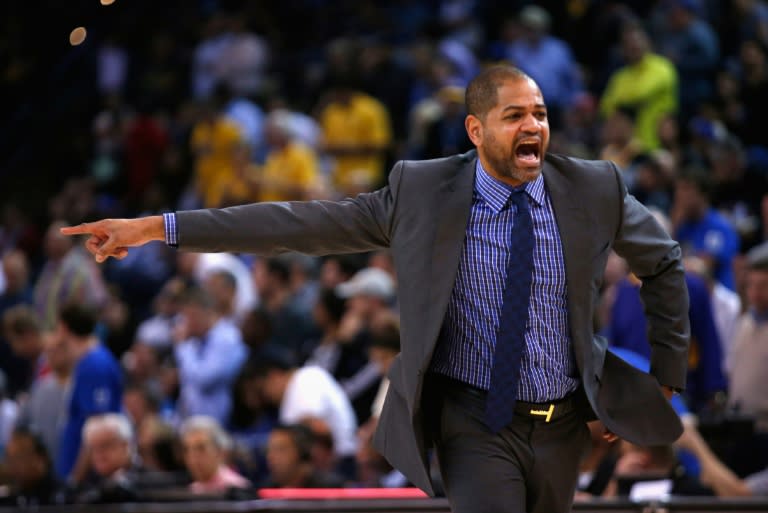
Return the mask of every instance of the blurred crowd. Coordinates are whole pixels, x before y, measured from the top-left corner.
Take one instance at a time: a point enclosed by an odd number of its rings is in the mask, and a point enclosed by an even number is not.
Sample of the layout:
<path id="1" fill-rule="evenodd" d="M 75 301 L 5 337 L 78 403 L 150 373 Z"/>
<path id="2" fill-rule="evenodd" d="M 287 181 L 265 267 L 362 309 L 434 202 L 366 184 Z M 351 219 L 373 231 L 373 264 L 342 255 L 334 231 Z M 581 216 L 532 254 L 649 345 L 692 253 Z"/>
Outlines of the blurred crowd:
<path id="1" fill-rule="evenodd" d="M 768 4 L 762 0 L 572 0 L 557 2 L 466 0 L 288 0 L 278 3 L 213 0 L 160 3 L 119 1 L 93 16 L 85 44 L 63 51 L 53 68 L 23 28 L 36 15 L 30 6 L 11 8 L 0 35 L 2 103 L 10 123 L 0 127 L 14 145 L 4 166 L 0 236 L 0 370 L 0 503 L 22 505 L 132 501 L 150 497 L 250 497 L 261 487 L 396 487 L 409 485 L 370 445 L 387 385 L 386 373 L 399 348 L 397 281 L 389 252 L 316 257 L 181 253 L 157 243 L 132 250 L 126 259 L 95 265 L 78 241 L 59 235 L 60 226 L 105 217 L 134 216 L 250 202 L 341 198 L 382 187 L 395 160 L 444 157 L 472 149 L 464 129 L 464 87 L 482 66 L 501 61 L 514 63 L 537 81 L 547 102 L 553 152 L 614 161 L 632 194 L 649 207 L 683 249 L 690 297 L 691 340 L 688 387 L 674 402 L 686 432 L 674 446 L 647 448 L 604 442 L 595 426 L 592 451 L 584 461 L 577 498 L 636 495 L 638 482 L 663 479 L 666 493 L 723 496 L 768 495 L 768 317 L 768 139 L 760 127 L 768 115 Z M 620 357 L 647 370 L 650 351 L 638 281 L 615 254 L 607 265 L 595 327 Z M 74 75 L 44 93 L 40 83 L 68 72 Z M 36 133 L 57 142 L 23 139 L 31 119 Z M 40 169 L 18 169 L 25 162 L 42 163 Z"/>

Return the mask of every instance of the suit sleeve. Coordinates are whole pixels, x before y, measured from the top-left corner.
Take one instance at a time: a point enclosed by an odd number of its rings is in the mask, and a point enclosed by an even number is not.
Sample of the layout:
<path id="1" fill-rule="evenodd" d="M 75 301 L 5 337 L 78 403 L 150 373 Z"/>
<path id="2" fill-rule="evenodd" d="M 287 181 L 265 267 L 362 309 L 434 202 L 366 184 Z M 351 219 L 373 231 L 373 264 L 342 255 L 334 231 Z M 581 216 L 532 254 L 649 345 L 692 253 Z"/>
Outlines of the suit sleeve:
<path id="1" fill-rule="evenodd" d="M 644 205 L 628 193 L 617 169 L 613 166 L 620 195 L 623 199 L 621 203 L 620 222 L 614 243 L 614 250 L 627 261 L 631 270 L 642 282 L 640 293 L 648 323 L 648 339 L 651 345 L 651 364 L 650 371 L 660 383 L 680 390 L 685 389 L 690 331 L 688 311 L 689 301 L 679 243 L 673 241 Z"/>
<path id="2" fill-rule="evenodd" d="M 177 212 L 179 250 L 201 252 L 248 252 L 267 256 L 292 251 L 318 255 L 364 252 L 388 247 L 393 228 L 397 191 L 400 185 L 403 163 L 397 164 L 391 172 L 388 185 L 374 192 L 361 194 L 356 197 L 338 201 L 279 202 L 256 203 L 219 209 L 207 209 Z"/>

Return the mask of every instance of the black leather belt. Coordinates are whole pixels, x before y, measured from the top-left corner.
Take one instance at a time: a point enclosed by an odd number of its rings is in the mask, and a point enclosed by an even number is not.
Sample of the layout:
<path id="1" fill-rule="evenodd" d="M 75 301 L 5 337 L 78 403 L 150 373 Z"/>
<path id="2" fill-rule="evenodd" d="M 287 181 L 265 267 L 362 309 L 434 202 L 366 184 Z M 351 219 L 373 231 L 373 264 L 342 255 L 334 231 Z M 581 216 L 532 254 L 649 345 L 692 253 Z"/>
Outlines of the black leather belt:
<path id="1" fill-rule="evenodd" d="M 564 398 L 543 403 L 526 402 L 517 400 L 514 407 L 515 414 L 530 418 L 539 421 L 546 422 L 550 422 L 562 417 L 575 411 L 579 408 L 579 403 L 576 391 Z M 484 401 L 487 396 L 487 391 L 476 387 L 455 379 L 445 376 L 434 374 L 434 378 L 438 381 L 440 387 L 445 387 L 446 390 L 456 393 L 465 394 Z"/>

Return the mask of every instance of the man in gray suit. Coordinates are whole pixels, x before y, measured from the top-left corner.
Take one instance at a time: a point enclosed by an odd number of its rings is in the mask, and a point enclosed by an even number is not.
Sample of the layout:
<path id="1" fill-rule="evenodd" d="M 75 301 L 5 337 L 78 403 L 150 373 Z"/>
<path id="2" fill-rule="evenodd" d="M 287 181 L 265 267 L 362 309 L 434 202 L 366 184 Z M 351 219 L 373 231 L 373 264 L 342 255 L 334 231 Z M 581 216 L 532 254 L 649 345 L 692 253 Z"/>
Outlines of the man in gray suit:
<path id="1" fill-rule="evenodd" d="M 415 485 L 430 493 L 434 491 L 428 470 L 428 450 L 434 446 L 448 499 L 455 512 L 557 513 L 570 511 L 579 460 L 589 445 L 586 421 L 596 418 L 603 422 L 607 439 L 621 437 L 641 445 L 661 445 L 675 440 L 683 429 L 666 399 L 684 386 L 688 340 L 687 298 L 679 247 L 627 191 L 614 164 L 546 154 L 549 138 L 546 107 L 536 82 L 514 67 L 496 66 L 483 71 L 468 87 L 466 129 L 478 151 L 436 160 L 396 163 L 385 188 L 347 200 L 252 204 L 217 210 L 198 210 L 132 220 L 104 220 L 65 229 L 66 234 L 90 234 L 86 245 L 98 261 L 126 256 L 128 248 L 157 239 L 189 251 L 239 251 L 269 255 L 291 250 L 317 255 L 392 249 L 399 279 L 402 352 L 389 370 L 390 385 L 375 438 L 377 449 Z M 626 259 L 641 281 L 653 348 L 651 374 L 641 373 L 606 352 L 606 341 L 594 335 L 592 319 L 606 261 L 611 248 Z"/>

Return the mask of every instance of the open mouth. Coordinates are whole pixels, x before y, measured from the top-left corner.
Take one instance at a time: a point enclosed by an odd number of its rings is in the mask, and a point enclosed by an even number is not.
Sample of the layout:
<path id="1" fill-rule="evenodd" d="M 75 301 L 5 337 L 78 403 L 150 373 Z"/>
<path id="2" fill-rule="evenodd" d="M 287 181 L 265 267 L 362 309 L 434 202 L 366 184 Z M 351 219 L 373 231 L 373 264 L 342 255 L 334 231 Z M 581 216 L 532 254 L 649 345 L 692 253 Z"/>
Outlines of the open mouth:
<path id="1" fill-rule="evenodd" d="M 522 142 L 517 145 L 515 152 L 516 157 L 519 161 L 533 165 L 537 165 L 540 161 L 540 146 L 538 142 L 534 141 L 527 142 Z"/>

